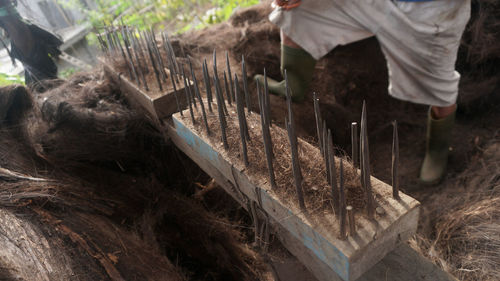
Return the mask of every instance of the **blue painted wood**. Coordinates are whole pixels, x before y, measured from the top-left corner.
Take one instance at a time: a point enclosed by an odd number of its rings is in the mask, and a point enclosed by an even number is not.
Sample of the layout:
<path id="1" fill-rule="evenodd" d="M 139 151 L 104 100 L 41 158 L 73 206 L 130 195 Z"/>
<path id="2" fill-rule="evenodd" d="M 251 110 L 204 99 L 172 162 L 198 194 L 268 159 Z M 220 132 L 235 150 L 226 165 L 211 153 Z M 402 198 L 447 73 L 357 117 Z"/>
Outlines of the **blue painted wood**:
<path id="1" fill-rule="evenodd" d="M 350 265 L 349 260 L 340 250 L 324 237 L 302 221 L 299 217 L 268 194 L 265 189 L 261 190 L 263 208 L 295 238 L 308 249 L 320 260 L 326 264 L 344 280 L 351 280 L 349 274 Z M 207 160 L 211 163 L 223 174 L 225 173 L 221 170 L 224 165 L 231 165 L 216 151 L 208 144 L 178 120 L 173 118 L 174 127 L 178 136 L 203 158 Z M 254 190 L 242 190 L 246 195 L 255 200 Z M 255 183 L 251 183 L 247 177 L 242 176 L 239 180 L 249 182 L 246 186 L 255 185 Z M 230 178 L 230 181 L 235 180 Z M 240 185 L 245 187 L 245 184 Z"/>

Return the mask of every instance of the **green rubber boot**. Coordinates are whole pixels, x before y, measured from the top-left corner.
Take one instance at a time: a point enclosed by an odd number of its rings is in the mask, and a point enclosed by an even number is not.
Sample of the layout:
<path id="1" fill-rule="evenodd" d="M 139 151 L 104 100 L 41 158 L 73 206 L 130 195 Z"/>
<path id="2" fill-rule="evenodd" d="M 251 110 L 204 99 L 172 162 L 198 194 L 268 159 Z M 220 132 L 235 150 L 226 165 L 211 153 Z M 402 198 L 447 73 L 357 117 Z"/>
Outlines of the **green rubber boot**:
<path id="1" fill-rule="evenodd" d="M 293 102 L 301 102 L 304 100 L 305 94 L 310 84 L 316 63 L 316 61 L 309 53 L 302 49 L 293 48 L 282 44 L 281 47 L 281 72 L 284 77 L 284 71 L 286 68 L 290 88 Z M 286 97 L 285 82 L 284 80 L 280 82 L 268 78 L 268 86 L 270 93 L 284 97 Z M 254 80 L 264 86 L 264 75 L 255 75 Z"/>
<path id="2" fill-rule="evenodd" d="M 448 161 L 449 145 L 452 130 L 454 126 L 456 111 L 444 118 L 437 120 L 432 117 L 431 109 L 429 111 L 427 129 L 426 152 L 420 173 L 420 182 L 426 185 L 434 185 L 439 183 L 444 177 Z"/>

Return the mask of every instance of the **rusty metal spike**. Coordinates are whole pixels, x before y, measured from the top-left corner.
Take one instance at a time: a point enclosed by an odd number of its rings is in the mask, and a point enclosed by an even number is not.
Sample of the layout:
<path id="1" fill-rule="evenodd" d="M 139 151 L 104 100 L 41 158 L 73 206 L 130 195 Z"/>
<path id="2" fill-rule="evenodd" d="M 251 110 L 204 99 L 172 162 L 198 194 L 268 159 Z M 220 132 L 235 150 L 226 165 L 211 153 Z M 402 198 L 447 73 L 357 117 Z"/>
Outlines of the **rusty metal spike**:
<path id="1" fill-rule="evenodd" d="M 339 195 L 339 206 L 340 212 L 339 216 L 340 226 L 340 238 L 344 240 L 345 239 L 347 238 L 347 227 L 346 206 L 345 192 L 344 185 L 344 171 L 343 160 L 341 157 L 340 162 L 340 174 Z"/>
<path id="2" fill-rule="evenodd" d="M 226 63 L 228 79 L 230 90 L 231 96 L 234 101 L 235 99 L 235 91 L 232 76 L 229 60 L 229 56 L 227 50 L 226 52 Z"/>
<path id="3" fill-rule="evenodd" d="M 257 84 L 257 92 L 259 107 L 261 114 L 260 118 L 261 120 L 261 124 L 263 140 L 267 163 L 268 172 L 271 186 L 272 189 L 276 189 L 277 187 L 274 170 L 272 158 L 273 158 L 271 137 L 270 137 L 269 124 L 265 115 L 265 108 L 264 110 L 265 102 L 265 98 L 261 90 L 259 81 Z"/>
<path id="4" fill-rule="evenodd" d="M 393 124 L 393 134 L 392 155 L 392 180 L 393 194 L 393 198 L 397 200 L 400 200 L 399 189 L 399 155 L 399 146 L 398 127 L 396 119 Z"/>
<path id="5" fill-rule="evenodd" d="M 240 92 L 238 78 L 236 74 L 235 75 L 234 84 L 235 92 L 235 96 L 236 100 L 235 101 L 236 105 L 239 124 L 241 142 L 242 144 L 242 150 L 243 158 L 245 166 L 249 166 L 248 153 L 247 148 L 245 131 L 246 127 L 246 121 L 243 102 L 243 97 L 242 97 Z"/>
<path id="6" fill-rule="evenodd" d="M 363 185 L 365 192 L 366 199 L 367 205 L 367 212 L 368 218 L 373 219 L 375 218 L 375 201 L 373 197 L 373 193 L 371 185 L 370 169 L 369 162 L 369 148 L 367 132 L 367 120 L 366 107 L 366 103 L 364 100 L 363 105 L 361 123 L 361 134 L 360 138 L 361 148 L 360 153 L 362 161 L 362 178 Z"/>
<path id="7" fill-rule="evenodd" d="M 219 121 L 221 129 L 221 135 L 224 147 L 226 150 L 230 148 L 229 147 L 227 140 L 226 131 L 226 121 L 223 108 L 225 105 L 224 100 L 222 96 L 222 92 L 220 88 L 220 84 L 216 75 L 215 74 L 213 78 L 214 80 L 215 90 Z"/>
<path id="8" fill-rule="evenodd" d="M 186 101 L 188 105 L 190 114 L 192 121 L 193 124 L 195 124 L 194 111 L 193 113 L 192 103 L 189 90 L 188 91 L 187 82 L 188 84 L 186 77 L 184 69 L 184 66 L 182 66 L 181 69 L 182 73 L 182 77 L 184 84 L 184 88 L 186 99 Z"/>
<path id="9" fill-rule="evenodd" d="M 314 91 L 313 95 L 313 99 L 315 116 L 317 133 L 318 138 L 318 142 L 321 153 L 323 153 L 322 134 L 322 126 L 321 128 L 322 123 L 320 109 L 319 102 L 319 98 L 318 100 L 317 95 Z"/>
<path id="10" fill-rule="evenodd" d="M 247 79 L 246 64 L 243 54 L 242 56 L 242 75 L 244 91 L 246 104 L 248 114 L 250 115 L 251 113 L 251 103 L 250 96 L 249 92 Z"/>
<path id="11" fill-rule="evenodd" d="M 190 67 L 191 74 L 194 84 L 194 88 L 195 96 L 198 98 L 202 112 L 202 115 L 205 127 L 206 127 L 207 135 L 210 135 L 210 130 L 208 124 L 205 108 L 199 89 L 198 83 L 192 65 L 190 58 L 188 58 L 189 67 Z"/>
<path id="12" fill-rule="evenodd" d="M 352 122 L 351 125 L 351 137 L 352 155 L 353 168 L 359 167 L 359 153 L 358 134 L 358 123 L 356 122 Z"/>
<path id="13" fill-rule="evenodd" d="M 223 73 L 225 89 L 227 97 L 228 104 L 231 106 L 232 106 L 232 100 L 227 78 L 226 71 L 223 72 Z"/>
<path id="14" fill-rule="evenodd" d="M 352 236 L 356 235 L 356 225 L 355 221 L 354 210 L 352 206 L 347 206 L 346 209 L 348 219 L 349 229 L 349 234 Z"/>

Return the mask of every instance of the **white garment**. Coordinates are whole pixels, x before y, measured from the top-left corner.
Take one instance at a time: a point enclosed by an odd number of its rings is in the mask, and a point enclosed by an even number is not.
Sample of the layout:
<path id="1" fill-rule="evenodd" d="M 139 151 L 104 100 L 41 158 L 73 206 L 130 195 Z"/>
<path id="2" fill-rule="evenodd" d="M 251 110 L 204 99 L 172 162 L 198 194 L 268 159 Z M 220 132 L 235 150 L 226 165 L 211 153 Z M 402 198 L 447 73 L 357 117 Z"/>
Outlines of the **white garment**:
<path id="1" fill-rule="evenodd" d="M 321 58 L 338 45 L 343 45 L 373 36 L 377 38 L 388 63 L 389 75 L 389 94 L 396 98 L 417 103 L 439 106 L 448 106 L 456 103 L 460 74 L 455 71 L 456 58 L 462 34 L 470 17 L 470 0 L 438 0 L 426 2 L 405 2 L 386 0 L 303 0 L 300 7 L 287 11 L 277 6 L 269 17 L 272 22 L 281 28 L 286 35 L 317 59 Z"/>

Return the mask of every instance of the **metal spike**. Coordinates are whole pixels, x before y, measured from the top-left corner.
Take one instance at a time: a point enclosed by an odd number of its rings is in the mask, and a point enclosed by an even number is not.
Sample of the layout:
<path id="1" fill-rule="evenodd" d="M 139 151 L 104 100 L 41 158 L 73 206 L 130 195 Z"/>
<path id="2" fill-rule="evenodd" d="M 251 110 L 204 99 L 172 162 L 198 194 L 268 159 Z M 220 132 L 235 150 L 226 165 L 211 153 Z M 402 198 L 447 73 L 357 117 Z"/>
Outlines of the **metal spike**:
<path id="1" fill-rule="evenodd" d="M 127 56 L 119 38 L 117 34 L 115 32 L 116 41 L 118 42 L 119 48 L 121 52 L 123 58 L 127 65 L 127 69 L 129 74 L 130 79 L 136 78 L 135 79 L 137 84 L 137 76 L 133 65 L 131 61 Z M 123 34 L 123 28 L 122 31 L 122 35 L 125 47 L 127 50 L 128 53 L 128 44 L 126 44 L 126 40 L 124 35 Z"/>
<path id="2" fill-rule="evenodd" d="M 170 72 L 170 78 L 173 88 L 177 106 L 178 112 L 180 112 L 180 115 L 183 116 L 183 110 L 182 110 L 178 99 L 176 81 L 179 83 L 176 72 L 175 71 L 175 67 L 173 67 L 173 63 L 168 49 L 165 37 L 165 33 L 163 31 L 161 34 L 162 39 L 162 43 L 167 56 L 167 66 Z"/>
<path id="3" fill-rule="evenodd" d="M 302 177 L 300 169 L 300 166 L 298 158 L 298 152 L 296 144 L 294 141 L 294 138 L 292 126 L 287 117 L 285 117 L 285 121 L 289 140 L 291 147 L 293 173 L 295 184 L 299 205 L 300 208 L 305 212 L 306 208 L 303 196 L 302 183 Z"/>
<path id="4" fill-rule="evenodd" d="M 265 102 L 265 98 L 261 91 L 260 84 L 261 83 L 257 82 L 257 93 L 259 105 L 261 124 L 263 140 L 267 163 L 268 172 L 271 186 L 272 189 L 276 189 L 277 187 L 274 170 L 272 158 L 273 158 L 271 136 L 270 138 L 269 124 L 265 115 L 265 108 L 264 110 Z"/>
<path id="5" fill-rule="evenodd" d="M 226 50 L 226 63 L 227 71 L 229 82 L 230 90 L 232 99 L 235 100 L 235 91 L 232 76 L 229 60 L 228 52 Z"/>
<path id="6" fill-rule="evenodd" d="M 306 209 L 304 200 L 303 196 L 302 183 L 303 178 L 301 172 L 299 159 L 298 154 L 297 138 L 295 134 L 295 131 L 293 115 L 291 103 L 291 96 L 289 87 L 287 74 L 286 69 L 284 73 L 285 78 L 285 82 L 286 94 L 288 110 L 288 118 L 285 118 L 286 125 L 289 139 L 291 147 L 292 161 L 293 171 L 299 204 L 300 208 L 305 211 Z"/>
<path id="7" fill-rule="evenodd" d="M 203 72 L 203 76 L 204 82 L 206 89 L 207 98 L 208 108 L 210 112 L 213 112 L 211 102 L 212 104 L 212 94 L 210 80 L 209 72 L 208 71 L 206 59 L 205 59 L 202 66 Z"/>
<path id="8" fill-rule="evenodd" d="M 186 99 L 186 101 L 188 105 L 192 121 L 193 124 L 195 124 L 194 112 L 193 111 L 191 99 L 189 89 L 188 91 L 187 82 L 188 84 L 185 74 L 184 68 L 183 65 L 181 69 L 182 71 L 182 77 L 184 84 L 184 88 Z"/>
<path id="9" fill-rule="evenodd" d="M 149 56 L 155 75 L 158 85 L 160 91 L 163 91 L 163 87 L 160 78 L 160 73 L 157 64 L 156 60 L 155 60 L 150 40 L 147 32 L 144 32 L 143 37 L 145 42 L 144 43 L 146 46 Z"/>
<path id="10" fill-rule="evenodd" d="M 345 239 L 347 238 L 347 228 L 346 207 L 345 191 L 344 186 L 344 172 L 343 159 L 340 159 L 340 175 L 339 196 L 339 206 L 340 212 L 339 216 L 340 226 L 340 238 L 344 240 Z"/>
<path id="11" fill-rule="evenodd" d="M 208 124 L 205 108 L 199 89 L 198 83 L 192 65 L 190 58 L 188 58 L 189 68 L 190 66 L 191 75 L 193 79 L 194 84 L 194 88 L 195 94 L 199 101 L 202 112 L 203 119 L 205 127 L 206 127 L 207 135 L 210 135 L 210 130 Z"/>
<path id="12" fill-rule="evenodd" d="M 248 154 L 247 150 L 246 137 L 245 128 L 246 130 L 246 121 L 244 109 L 243 98 L 241 95 L 239 87 L 238 78 L 236 74 L 235 73 L 234 85 L 235 91 L 236 105 L 238 117 L 240 133 L 240 138 L 241 138 L 243 158 L 245 166 L 249 166 Z"/>
<path id="13" fill-rule="evenodd" d="M 142 51 L 142 46 L 140 43 L 138 38 L 132 34 L 132 31 L 127 27 L 128 32 L 133 44 L 133 49 L 137 64 L 138 64 L 138 68 L 137 69 L 139 73 L 139 75 L 141 79 L 145 90 L 149 92 L 149 87 L 147 81 L 145 77 L 145 68 L 142 63 L 146 61 L 144 55 Z"/>
<path id="14" fill-rule="evenodd" d="M 353 168 L 359 167 L 359 154 L 358 135 L 358 123 L 356 122 L 352 122 L 351 125 L 351 137 L 352 155 Z"/>
<path id="15" fill-rule="evenodd" d="M 322 126 L 321 128 L 322 123 L 320 109 L 319 102 L 319 98 L 318 100 L 317 95 L 314 91 L 313 95 L 313 99 L 315 116 L 317 133 L 319 146 L 321 153 L 323 153 L 323 147 L 322 140 L 323 142 L 322 135 Z"/>
<path id="16" fill-rule="evenodd" d="M 396 119 L 393 124 L 393 134 L 392 155 L 392 180 L 393 194 L 393 198 L 397 200 L 400 200 L 399 189 L 399 174 L 398 170 L 399 164 L 399 146 L 398 127 Z"/>
<path id="17" fill-rule="evenodd" d="M 115 50 L 115 46 L 114 46 L 112 38 L 110 32 L 109 28 L 106 26 L 104 27 L 105 31 L 105 32 L 107 44 L 110 48 L 109 47 L 110 52 L 114 52 Z"/>
<path id="18" fill-rule="evenodd" d="M 267 78 L 266 79 L 264 85 L 264 91 L 262 94 L 263 100 L 262 98 L 262 103 L 265 120 L 266 124 L 267 124 L 266 128 L 267 132 L 268 140 L 269 143 L 272 144 L 270 130 L 271 122 L 270 101 L 268 88 L 267 85 Z M 272 149 L 270 150 L 271 154 L 271 158 L 274 158 L 274 153 Z M 264 70 L 264 76 L 267 77 L 267 76 L 265 67 Z"/>
<path id="19" fill-rule="evenodd" d="M 122 55 L 122 57 L 127 66 L 127 70 L 130 78 L 131 80 L 133 78 L 132 73 L 131 66 L 130 68 L 130 63 L 127 58 L 125 54 L 125 52 L 121 43 L 121 41 L 118 36 L 117 32 L 113 32 L 113 37 L 114 37 L 121 55 Z"/>
<path id="20" fill-rule="evenodd" d="M 158 47 L 158 43 L 156 39 L 156 35 L 154 32 L 153 28 L 150 29 L 150 34 L 152 46 L 155 54 L 158 60 L 159 68 L 162 75 L 163 82 L 166 83 L 167 81 L 168 76 L 165 70 L 165 65 L 159 49 Z"/>
<path id="21" fill-rule="evenodd" d="M 271 142 L 271 136 L 269 128 L 271 125 L 271 120 L 270 101 L 270 95 L 268 90 L 266 69 L 264 68 L 265 85 L 264 86 L 265 88 L 263 94 L 264 99 L 263 100 L 263 104 L 265 115 L 267 125 L 268 124 L 267 128 L 269 139 L 270 144 Z M 271 154 L 274 159 L 274 154 L 272 150 L 271 149 Z"/>
<path id="22" fill-rule="evenodd" d="M 216 50 L 214 47 L 213 54 L 213 66 L 214 76 L 218 76 L 217 69 L 217 63 L 216 54 Z"/>
<path id="23" fill-rule="evenodd" d="M 356 228 L 354 212 L 353 207 L 349 205 L 349 206 L 346 207 L 348 221 L 349 227 L 349 234 L 352 236 L 356 235 Z"/>
<path id="24" fill-rule="evenodd" d="M 364 188 L 365 192 L 366 199 L 367 205 L 367 214 L 370 219 L 374 219 L 375 215 L 375 203 L 372 190 L 371 183 L 369 160 L 369 148 L 367 132 L 367 127 L 366 104 L 364 100 L 363 105 L 361 124 L 361 130 L 360 141 L 361 147 L 360 151 L 361 159 L 360 164 L 362 167 L 362 184 Z"/>
<path id="25" fill-rule="evenodd" d="M 179 67 L 177 61 L 177 60 L 173 47 L 169 38 L 167 34 L 165 34 L 166 39 L 168 48 L 169 48 L 171 56 L 173 61 L 173 65 L 175 69 L 176 73 L 180 73 Z"/>
<path id="26" fill-rule="evenodd" d="M 216 53 L 216 49 L 214 49 L 213 54 L 213 67 L 214 77 L 217 77 L 217 79 L 215 80 L 217 84 L 213 86 L 218 88 L 222 96 L 222 104 L 224 112 L 224 113 L 228 115 L 229 114 L 226 106 L 225 101 L 222 90 L 221 82 L 219 78 L 218 77 Z"/>
<path id="27" fill-rule="evenodd" d="M 337 179 L 335 162 L 334 151 L 333 140 L 331 131 L 328 128 L 328 134 L 326 146 L 328 164 L 327 168 L 329 172 L 327 174 L 329 177 L 328 182 L 330 183 L 333 200 L 334 209 L 337 215 L 340 215 L 339 211 L 341 207 L 339 203 L 339 199 L 338 194 L 339 190 L 337 184 Z"/>
<path id="28" fill-rule="evenodd" d="M 176 99 L 177 111 L 180 112 L 180 115 L 183 116 L 183 110 L 181 108 L 178 98 L 177 89 L 176 84 L 174 79 L 174 75 L 170 75 L 171 81 L 173 86 L 175 101 Z"/>
<path id="29" fill-rule="evenodd" d="M 192 84 L 192 80 L 191 82 L 187 76 L 186 78 L 187 82 L 188 82 L 187 86 L 187 90 L 189 94 L 190 99 L 193 104 L 195 109 L 198 110 L 198 106 L 196 100 L 194 90 L 195 89 L 191 88 L 195 86 Z M 181 68 L 183 71 L 182 73 L 185 73 L 184 70 L 184 65 L 182 65 Z M 184 77 L 185 74 L 183 74 Z"/>
<path id="30" fill-rule="evenodd" d="M 230 89 L 228 88 L 230 88 L 228 84 L 228 80 L 227 78 L 226 71 L 223 72 L 223 73 L 225 89 L 227 97 L 227 100 L 229 105 L 232 106 L 232 103 Z"/>
<path id="31" fill-rule="evenodd" d="M 221 134 L 224 147 L 226 150 L 230 148 L 229 147 L 227 140 L 226 131 L 226 121 L 223 107 L 225 106 L 224 100 L 222 96 L 222 92 L 220 86 L 217 75 L 214 75 L 213 79 L 214 79 L 215 90 L 216 96 L 217 105 L 219 121 L 221 129 Z"/>
<path id="32" fill-rule="evenodd" d="M 102 40 L 102 36 L 97 30 L 95 34 L 99 42 L 101 49 L 101 50 L 103 53 L 107 53 L 108 52 L 107 48 L 108 49 L 103 39 Z M 5 46 L 7 45 L 3 44 L 5 48 Z"/>
<path id="33" fill-rule="evenodd" d="M 167 45 L 166 37 L 165 32 L 161 32 L 162 41 L 162 45 L 164 50 L 167 57 L 167 67 L 170 72 L 171 77 L 176 75 L 175 67 L 173 66 L 173 62 L 171 58 L 170 51 Z"/>
<path id="34" fill-rule="evenodd" d="M 251 103 L 250 96 L 248 88 L 247 75 L 246 68 L 246 64 L 243 54 L 242 57 L 242 73 L 243 85 L 245 97 L 246 105 L 248 114 L 250 115 L 251 113 Z"/>
<path id="35" fill-rule="evenodd" d="M 331 174 L 329 157 L 328 152 L 328 131 L 325 120 L 323 120 L 323 128 L 322 132 L 323 136 L 322 135 L 323 153 L 323 158 L 325 162 L 325 166 L 326 170 L 328 184 L 332 185 L 331 180 Z"/>
<path id="36" fill-rule="evenodd" d="M 137 85 L 138 85 L 139 87 L 140 83 L 137 73 L 136 67 L 134 64 L 133 58 L 130 50 L 131 46 L 131 43 L 130 43 L 126 33 L 125 31 L 125 27 L 122 27 L 121 32 L 125 47 L 126 53 L 128 55 L 128 59 L 127 60 L 130 68 L 131 68 L 133 76 Z M 132 75 L 131 78 L 132 80 Z"/>

